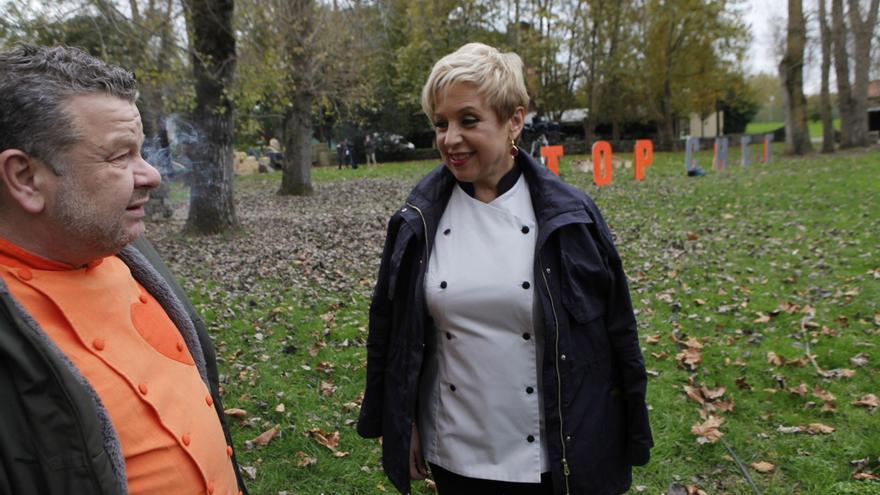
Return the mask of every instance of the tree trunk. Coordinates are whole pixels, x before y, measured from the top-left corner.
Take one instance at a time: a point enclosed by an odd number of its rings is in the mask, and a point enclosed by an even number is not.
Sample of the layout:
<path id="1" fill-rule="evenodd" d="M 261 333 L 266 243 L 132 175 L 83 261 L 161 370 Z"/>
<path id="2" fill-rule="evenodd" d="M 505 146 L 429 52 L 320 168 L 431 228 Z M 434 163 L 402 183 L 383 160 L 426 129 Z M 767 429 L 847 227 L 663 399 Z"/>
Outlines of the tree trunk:
<path id="1" fill-rule="evenodd" d="M 620 119 L 615 112 L 615 114 L 612 118 L 611 125 L 612 123 L 612 142 L 617 143 L 620 141 Z"/>
<path id="2" fill-rule="evenodd" d="M 826 15 L 825 0 L 818 0 L 818 20 L 820 27 L 821 51 L 821 79 L 820 102 L 820 109 L 823 131 L 822 153 L 832 153 L 835 148 L 833 123 L 830 98 L 829 83 L 832 38 Z"/>
<path id="3" fill-rule="evenodd" d="M 863 20 L 860 13 L 858 0 L 848 0 L 850 25 L 854 39 L 854 81 L 852 87 L 852 143 L 857 146 L 868 146 L 868 136 L 867 92 L 869 83 L 871 42 L 876 24 L 880 0 L 872 0 L 867 13 L 867 17 Z"/>
<path id="4" fill-rule="evenodd" d="M 847 27 L 845 23 L 843 9 L 843 0 L 832 0 L 832 32 L 835 69 L 838 93 L 838 103 L 841 123 L 840 134 L 841 138 L 840 143 L 841 148 L 855 147 L 852 128 L 854 112 L 852 94 L 849 78 L 849 67 L 847 47 Z"/>
<path id="5" fill-rule="evenodd" d="M 231 88 L 236 62 L 235 39 L 232 27 L 233 0 L 185 0 L 188 16 L 192 46 L 191 57 L 195 82 L 196 107 L 193 113 L 194 124 L 204 135 L 202 145 L 193 148 L 193 164 L 189 214 L 186 226 L 186 231 L 203 234 L 214 234 L 238 228 L 239 224 L 234 207 L 233 184 L 233 156 L 234 106 L 226 88 Z"/>
<path id="6" fill-rule="evenodd" d="M 779 71 L 782 83 L 786 110 L 785 121 L 786 136 L 785 143 L 785 150 L 786 154 L 802 155 L 812 150 L 807 123 L 807 112 L 806 99 L 803 92 L 803 76 L 804 54 L 806 42 L 806 28 L 802 5 L 802 0 L 788 0 L 788 28 L 785 54 L 779 65 Z"/>
<path id="7" fill-rule="evenodd" d="M 289 63 L 288 86 L 292 105 L 285 113 L 285 151 L 282 182 L 277 194 L 286 195 L 307 195 L 312 193 L 313 189 L 311 182 L 311 147 L 312 125 L 311 113 L 316 75 L 313 37 L 315 26 L 315 0 L 282 0 L 283 8 L 290 26 L 285 32 L 285 50 Z"/>
<path id="8" fill-rule="evenodd" d="M 278 193 L 284 195 L 307 195 L 313 192 L 311 181 L 311 117 L 312 95 L 307 92 L 303 92 L 294 96 L 293 107 L 286 112 L 284 125 L 285 133 L 285 154 L 283 175 L 281 185 Z"/>

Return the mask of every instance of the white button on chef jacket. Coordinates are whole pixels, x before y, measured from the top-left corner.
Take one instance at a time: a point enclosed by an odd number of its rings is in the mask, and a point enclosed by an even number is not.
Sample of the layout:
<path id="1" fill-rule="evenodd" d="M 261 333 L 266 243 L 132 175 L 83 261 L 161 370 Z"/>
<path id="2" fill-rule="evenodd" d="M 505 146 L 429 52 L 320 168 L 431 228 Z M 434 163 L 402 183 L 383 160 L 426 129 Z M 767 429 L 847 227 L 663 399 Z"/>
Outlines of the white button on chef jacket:
<path id="1" fill-rule="evenodd" d="M 522 175 L 513 187 L 488 204 L 471 197 L 456 185 L 438 227 L 425 280 L 426 301 L 434 323 L 434 338 L 428 338 L 427 354 L 421 381 L 418 422 L 424 457 L 430 462 L 462 476 L 500 481 L 538 483 L 542 472 L 549 471 L 543 416 L 540 372 L 543 332 L 535 332 L 533 306 L 535 285 L 533 267 L 537 225 L 527 183 Z"/>

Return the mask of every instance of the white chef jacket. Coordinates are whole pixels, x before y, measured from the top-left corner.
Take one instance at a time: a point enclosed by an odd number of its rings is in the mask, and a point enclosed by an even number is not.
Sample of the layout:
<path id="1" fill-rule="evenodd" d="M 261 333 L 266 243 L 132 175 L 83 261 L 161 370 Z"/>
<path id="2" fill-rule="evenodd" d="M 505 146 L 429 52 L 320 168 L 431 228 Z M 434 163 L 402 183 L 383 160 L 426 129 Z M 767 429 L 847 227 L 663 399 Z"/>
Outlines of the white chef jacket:
<path id="1" fill-rule="evenodd" d="M 488 204 L 471 197 L 456 185 L 439 224 L 425 280 L 426 301 L 434 323 L 434 338 L 427 338 L 428 350 L 420 387 L 419 426 L 424 457 L 430 462 L 462 476 L 511 482 L 539 483 L 541 473 L 549 470 L 543 416 L 543 398 L 540 375 L 543 332 L 534 331 L 534 253 L 537 236 L 537 225 L 526 179 L 521 175 L 513 187 Z"/>

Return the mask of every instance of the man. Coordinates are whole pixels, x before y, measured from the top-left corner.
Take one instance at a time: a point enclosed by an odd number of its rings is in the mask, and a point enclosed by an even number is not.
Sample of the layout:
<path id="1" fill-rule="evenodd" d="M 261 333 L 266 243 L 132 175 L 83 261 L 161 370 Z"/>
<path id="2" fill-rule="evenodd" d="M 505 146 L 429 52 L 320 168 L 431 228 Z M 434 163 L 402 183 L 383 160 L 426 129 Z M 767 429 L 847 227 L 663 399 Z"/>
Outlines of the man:
<path id="1" fill-rule="evenodd" d="M 220 404 L 215 357 L 203 323 L 152 248 L 142 239 L 144 210 L 150 191 L 160 184 L 160 174 L 140 156 L 144 136 L 136 103 L 137 87 L 132 74 L 71 48 L 22 45 L 0 54 L 0 494 L 235 494 L 244 491 Z"/>

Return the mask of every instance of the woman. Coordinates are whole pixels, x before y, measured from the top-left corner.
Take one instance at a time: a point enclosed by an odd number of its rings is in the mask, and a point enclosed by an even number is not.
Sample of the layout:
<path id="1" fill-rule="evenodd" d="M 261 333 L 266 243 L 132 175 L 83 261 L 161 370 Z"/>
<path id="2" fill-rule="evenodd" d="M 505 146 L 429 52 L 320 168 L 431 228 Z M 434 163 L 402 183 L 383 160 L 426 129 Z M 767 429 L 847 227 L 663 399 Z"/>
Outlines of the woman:
<path id="1" fill-rule="evenodd" d="M 584 193 L 560 181 L 514 144 L 523 127 L 528 100 L 520 57 L 480 44 L 468 44 L 436 63 L 422 92 L 422 107 L 435 126 L 436 144 L 444 162 L 416 185 L 405 204 L 391 217 L 370 312 L 366 388 L 357 430 L 364 437 L 383 437 L 383 467 L 398 490 L 408 494 L 410 480 L 424 478 L 426 458 L 440 494 L 622 494 L 631 484 L 631 466 L 647 463 L 652 442 L 645 401 L 646 376 L 625 277 L 608 229 L 595 205 Z"/>

